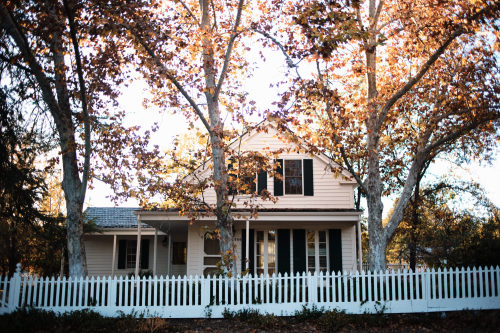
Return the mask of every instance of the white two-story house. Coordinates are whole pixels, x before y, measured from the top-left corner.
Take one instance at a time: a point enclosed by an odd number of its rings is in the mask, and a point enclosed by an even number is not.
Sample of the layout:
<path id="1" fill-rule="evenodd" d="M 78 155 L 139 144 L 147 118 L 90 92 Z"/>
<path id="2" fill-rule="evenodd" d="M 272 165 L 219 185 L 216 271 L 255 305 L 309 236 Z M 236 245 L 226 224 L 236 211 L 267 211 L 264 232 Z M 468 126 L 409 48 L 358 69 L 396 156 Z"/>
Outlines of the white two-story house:
<path id="1" fill-rule="evenodd" d="M 277 160 L 281 177 L 274 177 L 266 173 L 259 173 L 256 178 L 256 191 L 265 189 L 278 198 L 277 202 L 259 200 L 257 196 L 258 216 L 252 219 L 243 202 L 249 200 L 248 195 L 237 195 L 235 199 L 236 206 L 233 210 L 242 218 L 236 218 L 234 229 L 238 273 L 247 269 L 253 274 L 293 273 L 297 272 L 355 270 L 359 267 L 361 250 L 360 223 L 361 212 L 354 209 L 354 190 L 357 185 L 348 171 L 336 176 L 331 170 L 332 161 L 323 154 L 314 155 L 291 148 L 288 153 L 279 154 Z M 192 223 L 176 209 L 158 210 L 151 211 L 134 208 L 107 207 L 103 208 L 93 207 L 86 210 L 86 217 L 92 220 L 102 229 L 102 233 L 85 235 L 86 256 L 89 275 L 121 275 L 135 273 L 139 270 L 147 270 L 154 274 L 171 275 L 200 275 L 213 273 L 220 258 L 218 240 L 205 235 L 214 229 L 216 219 L 206 217 Z M 297 144 L 281 139 L 280 133 L 266 122 L 262 126 L 268 126 L 265 131 L 258 128 L 243 135 L 237 143 L 242 151 L 277 150 L 284 147 L 292 148 Z M 215 203 L 215 191 L 211 189 L 203 194 L 206 201 Z M 209 168 L 199 170 L 200 174 L 210 172 Z"/>

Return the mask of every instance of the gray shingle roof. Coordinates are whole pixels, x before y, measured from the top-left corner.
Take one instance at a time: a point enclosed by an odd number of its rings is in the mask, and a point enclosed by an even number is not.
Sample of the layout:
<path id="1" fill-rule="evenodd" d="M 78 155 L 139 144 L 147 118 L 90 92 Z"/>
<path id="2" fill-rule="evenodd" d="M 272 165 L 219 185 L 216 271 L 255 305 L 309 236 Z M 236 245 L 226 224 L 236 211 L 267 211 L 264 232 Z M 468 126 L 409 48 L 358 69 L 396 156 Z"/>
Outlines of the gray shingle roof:
<path id="1" fill-rule="evenodd" d="M 99 228 L 137 228 L 137 217 L 132 213 L 140 208 L 110 207 L 90 207 L 85 210 L 85 216 L 87 220 L 93 220 Z M 151 226 L 142 223 L 142 228 L 151 228 Z"/>

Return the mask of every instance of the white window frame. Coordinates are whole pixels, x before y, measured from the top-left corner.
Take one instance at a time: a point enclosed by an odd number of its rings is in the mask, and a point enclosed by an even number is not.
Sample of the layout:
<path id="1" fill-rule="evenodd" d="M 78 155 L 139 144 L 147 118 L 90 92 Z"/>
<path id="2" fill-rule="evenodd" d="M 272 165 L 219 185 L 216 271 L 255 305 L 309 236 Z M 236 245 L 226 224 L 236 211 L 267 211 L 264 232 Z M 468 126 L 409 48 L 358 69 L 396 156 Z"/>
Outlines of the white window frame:
<path id="1" fill-rule="evenodd" d="M 277 254 L 278 244 L 277 229 L 268 229 L 264 230 L 254 230 L 254 276 L 258 276 L 257 270 L 259 270 L 257 256 L 258 258 L 257 249 L 258 242 L 257 233 L 262 231 L 264 234 L 263 242 L 264 252 L 263 256 L 264 268 L 263 266 L 264 271 L 263 274 L 268 276 L 269 271 L 268 260 L 269 256 L 268 249 L 268 243 L 269 239 L 268 236 L 270 231 L 274 231 L 275 235 L 274 244 L 274 257 L 275 261 L 274 274 L 277 274 L 278 262 L 278 258 Z"/>
<path id="2" fill-rule="evenodd" d="M 137 241 L 135 240 L 126 240 L 125 253 L 126 260 L 125 265 L 125 269 L 129 269 L 134 268 L 136 267 L 137 257 Z M 135 259 L 129 264 L 129 255 L 134 257 Z"/>
<path id="3" fill-rule="evenodd" d="M 330 266 L 329 249 L 329 243 L 328 230 L 320 230 L 308 229 L 305 236 L 306 250 L 306 271 L 309 271 L 309 263 L 308 244 L 308 240 L 307 235 L 308 237 L 309 232 L 314 232 L 314 246 L 315 244 L 314 251 L 315 263 L 314 272 L 320 272 L 319 259 L 319 232 L 325 232 L 326 260 L 326 272 L 328 272 Z"/>

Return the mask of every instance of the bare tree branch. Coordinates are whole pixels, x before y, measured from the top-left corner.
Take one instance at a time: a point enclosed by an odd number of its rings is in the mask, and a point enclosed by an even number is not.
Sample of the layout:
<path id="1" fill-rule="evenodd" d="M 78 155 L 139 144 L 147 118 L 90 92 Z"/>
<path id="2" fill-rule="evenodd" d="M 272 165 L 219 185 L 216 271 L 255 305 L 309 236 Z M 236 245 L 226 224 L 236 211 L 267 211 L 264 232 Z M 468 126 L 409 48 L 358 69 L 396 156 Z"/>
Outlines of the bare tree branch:
<path id="1" fill-rule="evenodd" d="M 227 73 L 227 69 L 229 65 L 232 50 L 235 40 L 238 35 L 238 28 L 240 24 L 244 1 L 245 0 L 239 0 L 238 5 L 237 11 L 236 18 L 233 28 L 226 51 L 223 65 L 215 91 L 213 97 L 215 101 L 217 99 L 222 87 L 225 78 Z"/>
<path id="2" fill-rule="evenodd" d="M 199 27 L 200 25 L 200 23 L 194 14 L 190 9 L 185 3 L 183 0 L 174 0 L 179 3 L 185 8 L 189 15 L 195 22 Z"/>
<path id="3" fill-rule="evenodd" d="M 165 67 L 165 66 L 143 39 L 136 32 L 133 28 L 127 25 L 123 25 L 127 28 L 146 51 L 160 69 L 159 73 L 165 75 L 169 81 L 171 81 L 174 85 L 185 98 L 198 116 L 202 122 L 209 133 L 212 134 L 212 130 L 209 124 L 202 111 L 176 78 L 171 74 L 169 69 Z"/>
<path id="4" fill-rule="evenodd" d="M 76 67 L 79 81 L 80 91 L 80 97 L 82 105 L 82 110 L 84 126 L 84 145 L 85 149 L 84 156 L 84 160 L 82 178 L 82 184 L 80 196 L 80 199 L 83 203 L 85 196 L 89 174 L 91 147 L 91 143 L 90 122 L 87 101 L 87 95 L 85 83 L 83 75 L 83 68 L 81 60 L 74 18 L 73 8 L 69 5 L 68 0 L 63 0 L 64 6 L 68 20 L 70 30 L 70 34 L 75 54 Z"/>

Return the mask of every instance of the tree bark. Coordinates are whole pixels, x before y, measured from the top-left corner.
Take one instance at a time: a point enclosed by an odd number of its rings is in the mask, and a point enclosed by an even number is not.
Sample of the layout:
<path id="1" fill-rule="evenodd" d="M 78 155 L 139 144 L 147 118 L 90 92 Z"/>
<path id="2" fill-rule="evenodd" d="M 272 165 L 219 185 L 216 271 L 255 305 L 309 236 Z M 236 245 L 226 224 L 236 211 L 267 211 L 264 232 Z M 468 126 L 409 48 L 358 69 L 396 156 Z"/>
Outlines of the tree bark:
<path id="1" fill-rule="evenodd" d="M 230 214 L 230 206 L 228 200 L 228 177 L 223 139 L 223 126 L 220 113 L 216 80 L 216 71 L 214 55 L 214 46 L 212 36 L 211 22 L 209 4 L 208 0 L 200 0 L 200 4 L 202 13 L 201 27 L 203 36 L 202 40 L 203 50 L 202 58 L 203 62 L 203 68 L 205 75 L 205 83 L 206 87 L 205 94 L 209 116 L 210 126 L 209 130 L 212 150 L 213 170 L 213 176 L 216 195 L 216 206 L 217 228 L 219 232 L 220 246 L 220 251 L 222 256 L 228 255 L 230 260 L 234 256 L 233 228 L 233 220 Z M 231 261 L 231 269 L 234 275 L 236 272 L 236 266 Z"/>

